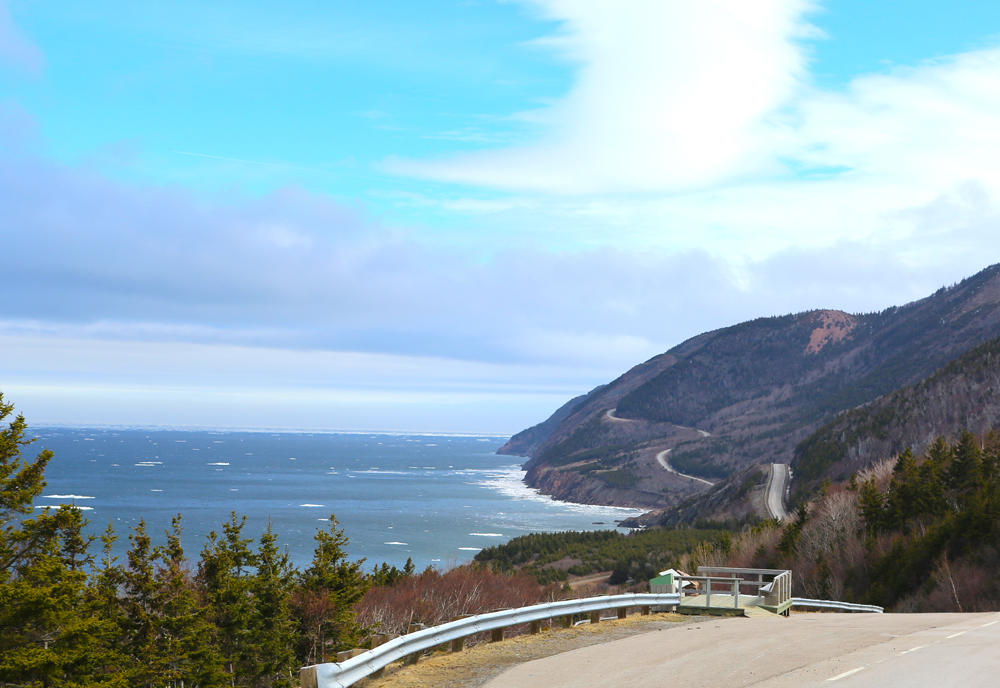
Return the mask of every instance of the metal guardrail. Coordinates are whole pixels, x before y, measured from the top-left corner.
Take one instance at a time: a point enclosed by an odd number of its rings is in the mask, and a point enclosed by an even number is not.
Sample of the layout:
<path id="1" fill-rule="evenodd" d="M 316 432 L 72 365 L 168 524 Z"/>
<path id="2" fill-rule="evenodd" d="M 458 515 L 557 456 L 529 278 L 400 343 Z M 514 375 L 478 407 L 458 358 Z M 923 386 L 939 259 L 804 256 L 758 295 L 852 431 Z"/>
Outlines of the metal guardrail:
<path id="1" fill-rule="evenodd" d="M 799 598 L 792 598 L 792 606 L 801 606 L 819 608 L 835 609 L 843 611 L 854 612 L 877 613 L 884 613 L 883 607 L 872 605 L 866 605 L 836 601 Z"/>
<path id="2" fill-rule="evenodd" d="M 477 633 L 535 621 L 575 614 L 637 606 L 676 605 L 680 603 L 680 595 L 676 593 L 655 593 L 651 594 L 627 594 L 561 601 L 471 616 L 396 638 L 386 643 L 339 663 L 324 663 L 303 668 L 300 672 L 301 688 L 345 688 L 387 666 L 410 655 Z"/>

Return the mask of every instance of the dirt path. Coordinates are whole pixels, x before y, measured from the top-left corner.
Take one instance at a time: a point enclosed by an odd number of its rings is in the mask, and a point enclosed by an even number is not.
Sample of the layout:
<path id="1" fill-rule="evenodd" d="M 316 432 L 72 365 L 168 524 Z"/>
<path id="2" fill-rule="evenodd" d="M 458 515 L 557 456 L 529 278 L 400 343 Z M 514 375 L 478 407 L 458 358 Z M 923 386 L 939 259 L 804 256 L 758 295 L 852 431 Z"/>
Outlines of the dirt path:
<path id="1" fill-rule="evenodd" d="M 654 614 L 649 616 L 633 615 L 624 620 L 603 621 L 595 625 L 586 624 L 567 629 L 548 630 L 534 636 L 526 635 L 516 637 L 497 643 L 483 643 L 459 653 L 439 652 L 413 666 L 389 665 L 384 678 L 366 680 L 357 685 L 367 688 L 478 688 L 509 669 L 526 662 L 589 646 L 703 621 L 702 617 L 683 616 L 676 614 Z"/>
<path id="2" fill-rule="evenodd" d="M 656 458 L 657 460 L 664 469 L 679 476 L 695 480 L 710 486 L 713 486 L 715 483 L 709 481 L 695 476 L 681 473 L 673 468 L 666 459 L 667 454 L 672 450 L 668 449 L 657 453 Z"/>

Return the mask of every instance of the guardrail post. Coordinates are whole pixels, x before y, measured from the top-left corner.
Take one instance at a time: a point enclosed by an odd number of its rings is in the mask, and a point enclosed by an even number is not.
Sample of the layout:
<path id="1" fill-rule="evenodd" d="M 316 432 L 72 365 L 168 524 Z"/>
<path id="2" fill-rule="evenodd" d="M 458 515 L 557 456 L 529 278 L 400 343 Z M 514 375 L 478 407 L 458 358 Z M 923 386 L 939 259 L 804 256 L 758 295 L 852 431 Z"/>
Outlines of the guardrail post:
<path id="1" fill-rule="evenodd" d="M 372 649 L 377 647 L 398 637 L 398 634 L 377 634 L 372 637 L 371 645 Z M 371 674 L 375 678 L 380 678 L 384 676 L 384 667 Z"/>
<path id="2" fill-rule="evenodd" d="M 573 625 L 573 615 L 566 615 L 561 617 L 561 623 L 564 628 L 571 628 Z"/>
<path id="3" fill-rule="evenodd" d="M 706 582 L 706 608 L 711 608 L 711 579 L 709 578 Z"/>
<path id="4" fill-rule="evenodd" d="M 501 627 L 492 630 L 491 635 L 491 642 L 499 642 L 504 640 L 505 627 Z"/>
<path id="5" fill-rule="evenodd" d="M 641 613 L 641 615 L 645 616 L 646 615 L 650 615 L 650 606 L 646 605 L 644 605 L 640 607 Z"/>
<path id="6" fill-rule="evenodd" d="M 420 656 L 420 652 L 417 652 L 404 657 L 404 665 L 412 665 L 418 663 Z M 410 634 L 419 631 L 424 630 L 425 626 L 423 623 L 411 623 L 408 627 L 407 634 Z"/>
<path id="7" fill-rule="evenodd" d="M 538 620 L 530 622 L 529 633 L 532 635 L 538 634 L 541 629 L 541 621 Z"/>
<path id="8" fill-rule="evenodd" d="M 464 651 L 466 637 L 452 639 L 450 648 L 452 652 L 459 652 Z M 473 615 L 467 614 L 463 614 L 453 617 L 452 621 L 456 621 L 461 619 L 468 618 Z"/>
<path id="9" fill-rule="evenodd" d="M 300 688 L 318 688 L 318 681 L 316 673 L 316 666 L 308 666 L 300 669 Z"/>
<path id="10" fill-rule="evenodd" d="M 626 619 L 627 617 L 627 607 L 621 607 L 617 609 L 617 616 L 619 620 Z"/>
<path id="11" fill-rule="evenodd" d="M 595 624 L 600 623 L 601 619 L 601 614 L 600 610 L 590 611 L 590 623 Z"/>

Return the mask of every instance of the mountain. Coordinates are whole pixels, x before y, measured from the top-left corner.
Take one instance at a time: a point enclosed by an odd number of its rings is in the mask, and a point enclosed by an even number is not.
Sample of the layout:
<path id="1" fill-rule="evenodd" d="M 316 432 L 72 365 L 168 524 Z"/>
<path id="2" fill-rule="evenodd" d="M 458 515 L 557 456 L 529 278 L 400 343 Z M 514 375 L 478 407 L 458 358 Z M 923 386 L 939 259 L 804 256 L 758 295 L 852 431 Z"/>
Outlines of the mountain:
<path id="1" fill-rule="evenodd" d="M 921 454 L 939 437 L 956 438 L 964 429 L 982 436 L 1000 424 L 1000 338 L 990 340 L 968 352 L 915 385 L 908 386 L 839 416 L 797 446 L 792 463 L 799 492 L 807 492 L 822 480 L 841 481 L 881 460 L 894 456 L 909 448 L 917 455 Z"/>
<path id="2" fill-rule="evenodd" d="M 773 462 L 812 466 L 795 455 L 796 446 L 839 414 L 917 382 L 987 340 L 1000 335 L 1000 265 L 996 265 L 916 302 L 877 313 L 855 314 L 827 309 L 755 320 L 694 337 L 561 408 L 547 421 L 514 437 L 500 452 L 528 457 L 526 483 L 558 498 L 574 502 L 658 508 L 670 507 L 712 489 L 711 493 L 742 489 L 755 466 Z"/>

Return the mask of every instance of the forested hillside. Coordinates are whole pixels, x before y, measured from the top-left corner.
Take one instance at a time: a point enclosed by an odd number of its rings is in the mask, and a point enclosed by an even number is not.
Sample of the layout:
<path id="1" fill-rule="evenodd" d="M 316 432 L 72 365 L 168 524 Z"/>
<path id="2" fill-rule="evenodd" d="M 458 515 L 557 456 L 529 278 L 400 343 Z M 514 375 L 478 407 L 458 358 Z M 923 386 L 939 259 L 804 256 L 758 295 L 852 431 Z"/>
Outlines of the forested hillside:
<path id="1" fill-rule="evenodd" d="M 939 436 L 956 436 L 964 429 L 983 435 L 1000 424 L 1000 339 L 992 339 L 943 367 L 924 380 L 845 413 L 798 445 L 792 465 L 797 475 L 797 491 L 805 495 L 825 479 L 845 481 L 853 472 L 864 469 L 881 460 L 892 457 L 909 448 L 918 453 L 923 452 Z"/>
<path id="2" fill-rule="evenodd" d="M 700 563 L 716 562 L 737 566 L 792 568 L 795 596 L 876 604 L 898 612 L 981 611 L 1000 610 L 1000 436 L 993 432 L 983 437 L 964 430 L 952 442 L 938 437 L 922 455 L 907 451 L 858 473 L 845 483 L 827 485 L 815 500 L 801 503 L 794 519 L 780 526 L 771 520 L 733 537 L 728 547 L 700 553 Z"/>

